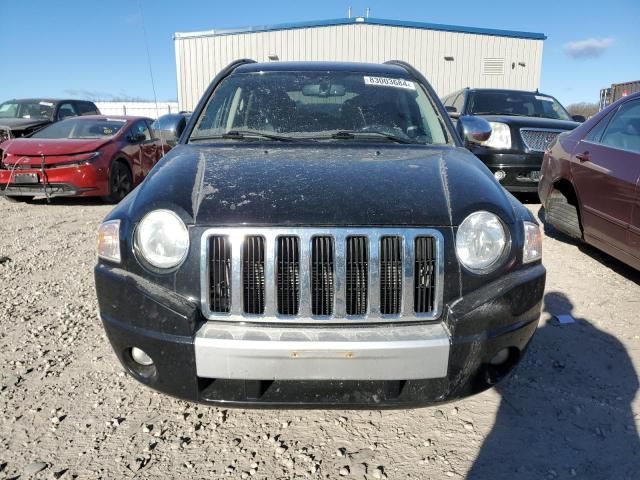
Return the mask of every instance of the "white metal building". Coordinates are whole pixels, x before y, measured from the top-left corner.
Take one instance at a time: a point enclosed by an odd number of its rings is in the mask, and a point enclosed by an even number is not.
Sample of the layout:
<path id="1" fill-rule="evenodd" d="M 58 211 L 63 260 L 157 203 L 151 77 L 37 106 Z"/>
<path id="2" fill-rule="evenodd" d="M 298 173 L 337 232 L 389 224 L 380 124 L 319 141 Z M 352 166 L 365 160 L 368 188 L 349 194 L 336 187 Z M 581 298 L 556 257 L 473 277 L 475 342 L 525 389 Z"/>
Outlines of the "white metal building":
<path id="1" fill-rule="evenodd" d="M 465 87 L 490 87 L 534 90 L 539 87 L 544 35 L 539 33 L 500 30 L 359 17 L 342 19 L 247 27 L 238 29 L 215 30 L 200 32 L 178 33 L 174 34 L 179 107 L 183 110 L 192 110 L 207 87 L 218 72 L 234 60 L 247 57 L 258 61 L 352 61 L 380 63 L 392 59 L 407 61 L 422 72 L 441 96 Z"/>
<path id="2" fill-rule="evenodd" d="M 168 113 L 176 113 L 179 111 L 177 102 L 129 102 L 107 101 L 102 102 L 98 101 L 95 104 L 103 115 L 121 115 L 144 116 L 154 119 Z"/>

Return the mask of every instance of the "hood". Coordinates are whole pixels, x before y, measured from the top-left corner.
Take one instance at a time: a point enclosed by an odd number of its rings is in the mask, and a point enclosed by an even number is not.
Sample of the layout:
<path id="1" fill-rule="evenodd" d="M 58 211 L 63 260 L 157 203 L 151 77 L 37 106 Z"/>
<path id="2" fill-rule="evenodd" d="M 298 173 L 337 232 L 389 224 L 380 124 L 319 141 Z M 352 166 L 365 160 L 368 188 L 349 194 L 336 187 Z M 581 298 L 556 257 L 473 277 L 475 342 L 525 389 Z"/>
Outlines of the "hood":
<path id="1" fill-rule="evenodd" d="M 9 127 L 13 131 L 17 131 L 29 129 L 34 127 L 43 126 L 52 122 L 48 119 L 38 118 L 0 118 L 0 127 Z"/>
<path id="2" fill-rule="evenodd" d="M 403 146 L 317 147 L 299 146 L 283 147 L 215 146 L 180 145 L 157 164 L 138 190 L 130 211 L 133 222 L 154 208 L 180 208 L 196 224 L 209 226 L 248 225 L 381 226 L 385 225 L 440 226 L 459 224 L 466 215 L 478 209 L 494 211 L 508 223 L 515 221 L 513 209 L 502 189 L 485 166 L 465 149 L 453 147 L 416 148 Z"/>
<path id="3" fill-rule="evenodd" d="M 502 115 L 477 115 L 480 117 L 488 121 L 505 123 L 517 127 L 544 128 L 560 130 L 572 130 L 581 124 L 577 122 L 537 117 L 516 116 Z"/>
<path id="4" fill-rule="evenodd" d="M 92 152 L 98 149 L 108 142 L 111 139 L 49 139 L 27 138 L 12 139 L 2 145 L 7 154 L 21 156 L 39 156 L 43 154 L 46 156 L 55 156 L 72 155 L 82 153 Z"/>

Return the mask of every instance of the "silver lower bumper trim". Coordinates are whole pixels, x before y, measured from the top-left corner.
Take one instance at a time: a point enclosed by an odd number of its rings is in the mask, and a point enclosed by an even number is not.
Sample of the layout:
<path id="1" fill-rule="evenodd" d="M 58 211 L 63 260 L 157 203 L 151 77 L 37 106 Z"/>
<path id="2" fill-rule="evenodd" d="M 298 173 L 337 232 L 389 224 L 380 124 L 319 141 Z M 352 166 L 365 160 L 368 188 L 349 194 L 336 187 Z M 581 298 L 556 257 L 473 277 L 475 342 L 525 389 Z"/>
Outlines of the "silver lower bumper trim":
<path id="1" fill-rule="evenodd" d="M 197 375 L 204 378 L 240 379 L 251 380 L 401 380 L 439 378 L 447 375 L 450 341 L 448 333 L 441 323 L 425 325 L 358 327 L 329 327 L 325 328 L 233 325 L 208 322 L 196 333 L 195 352 Z"/>

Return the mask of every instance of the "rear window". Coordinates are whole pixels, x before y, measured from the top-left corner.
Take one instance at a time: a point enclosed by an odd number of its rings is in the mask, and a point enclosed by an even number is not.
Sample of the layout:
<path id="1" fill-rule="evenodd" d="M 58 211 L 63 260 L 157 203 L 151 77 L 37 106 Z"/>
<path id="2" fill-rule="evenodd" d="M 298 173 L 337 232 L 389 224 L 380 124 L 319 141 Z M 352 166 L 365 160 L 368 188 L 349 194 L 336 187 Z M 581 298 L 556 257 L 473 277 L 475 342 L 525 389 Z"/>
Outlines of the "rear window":
<path id="1" fill-rule="evenodd" d="M 31 138 L 56 139 L 86 139 L 107 138 L 116 135 L 123 127 L 126 123 L 126 120 L 112 119 L 100 119 L 94 120 L 73 118 L 55 123 L 35 133 Z"/>
<path id="2" fill-rule="evenodd" d="M 237 130 L 279 134 L 297 138 L 330 139 L 332 133 L 345 132 L 384 134 L 400 138 L 410 143 L 431 144 L 448 144 L 450 140 L 442 120 L 431 99 L 419 84 L 410 79 L 352 72 L 293 72 L 278 72 L 235 74 L 224 80 L 215 91 L 197 122 L 190 140 L 219 136 L 227 132 Z"/>

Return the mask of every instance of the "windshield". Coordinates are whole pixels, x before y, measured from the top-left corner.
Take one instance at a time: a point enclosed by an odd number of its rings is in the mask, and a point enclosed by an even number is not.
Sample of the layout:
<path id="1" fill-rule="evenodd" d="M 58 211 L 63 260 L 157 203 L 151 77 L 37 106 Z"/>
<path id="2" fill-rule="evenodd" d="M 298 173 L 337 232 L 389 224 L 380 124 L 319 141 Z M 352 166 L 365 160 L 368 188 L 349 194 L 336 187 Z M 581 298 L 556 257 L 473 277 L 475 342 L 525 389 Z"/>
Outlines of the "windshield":
<path id="1" fill-rule="evenodd" d="M 344 141 L 397 141 L 401 143 L 434 144 L 448 144 L 451 140 L 433 103 L 419 84 L 407 79 L 373 76 L 351 72 L 289 72 L 234 74 L 220 84 L 210 99 L 191 134 L 190 141 L 223 137 L 237 139 L 247 138 L 246 134 L 257 133 L 272 140 L 301 139 Z"/>
<path id="2" fill-rule="evenodd" d="M 113 136 L 122 129 L 126 122 L 125 120 L 113 119 L 89 119 L 73 118 L 55 123 L 35 133 L 31 138 L 56 139 L 89 139 L 108 138 Z"/>
<path id="3" fill-rule="evenodd" d="M 50 119 L 53 117 L 54 103 L 46 101 L 39 101 L 11 101 L 0 104 L 0 118 L 21 118 L 28 119 L 32 118 L 36 119 Z"/>
<path id="4" fill-rule="evenodd" d="M 472 92 L 470 100 L 470 113 L 480 115 L 503 115 L 526 116 L 538 117 L 572 121 L 571 117 L 561 104 L 554 98 L 546 95 L 524 92 L 498 92 Z"/>

